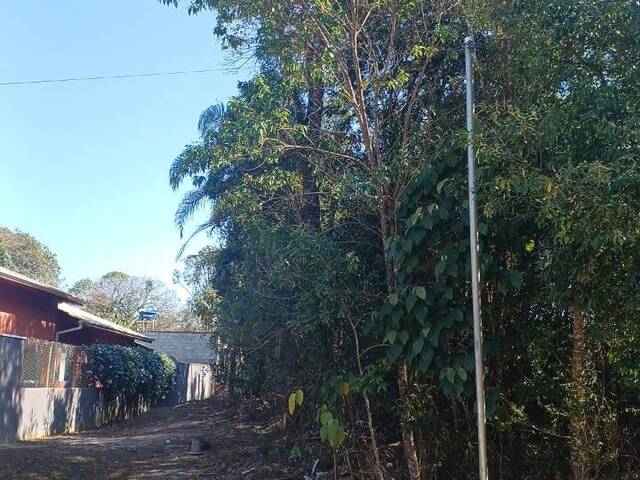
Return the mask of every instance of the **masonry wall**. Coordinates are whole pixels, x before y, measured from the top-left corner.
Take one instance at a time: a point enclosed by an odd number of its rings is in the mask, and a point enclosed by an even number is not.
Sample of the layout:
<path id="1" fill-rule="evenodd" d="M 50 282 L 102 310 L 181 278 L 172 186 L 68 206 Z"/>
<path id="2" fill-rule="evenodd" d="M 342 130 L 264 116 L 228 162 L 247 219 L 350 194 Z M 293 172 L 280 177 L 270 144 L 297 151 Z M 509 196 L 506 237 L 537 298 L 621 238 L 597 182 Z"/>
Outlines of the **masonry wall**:
<path id="1" fill-rule="evenodd" d="M 14 338 L 0 335 L 0 443 L 5 443 L 14 439 L 19 425 L 21 413 L 21 401 L 22 355 L 22 340 L 18 338 Z"/>
<path id="2" fill-rule="evenodd" d="M 22 387 L 22 359 L 23 339 L 0 334 L 0 443 L 7 443 L 19 440 L 34 439 L 54 434 L 78 432 L 143 413 L 148 410 L 148 406 L 142 403 L 135 405 L 126 405 L 118 400 L 106 402 L 99 389 L 92 388 Z M 178 372 L 176 385 L 164 404 L 170 406 L 189 401 L 210 398 L 214 393 L 214 382 L 210 366 L 199 364 L 177 364 Z"/>
<path id="3" fill-rule="evenodd" d="M 145 335 L 154 340 L 150 347 L 155 351 L 165 353 L 173 357 L 179 362 L 188 363 L 211 364 L 213 356 L 213 351 L 210 343 L 211 333 L 182 332 L 144 332 Z"/>

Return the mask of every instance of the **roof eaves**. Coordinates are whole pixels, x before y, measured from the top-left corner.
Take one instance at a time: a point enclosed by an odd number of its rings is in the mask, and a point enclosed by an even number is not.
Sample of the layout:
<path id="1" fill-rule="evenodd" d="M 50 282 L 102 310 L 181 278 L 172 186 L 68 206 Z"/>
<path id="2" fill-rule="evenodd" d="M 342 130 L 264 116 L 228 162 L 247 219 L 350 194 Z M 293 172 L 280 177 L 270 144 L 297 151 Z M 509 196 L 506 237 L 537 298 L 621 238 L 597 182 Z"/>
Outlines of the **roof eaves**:
<path id="1" fill-rule="evenodd" d="M 61 299 L 77 304 L 81 304 L 82 300 L 75 296 L 55 287 L 53 287 L 44 283 L 37 281 L 26 276 L 2 267 L 0 267 L 0 280 L 4 280 L 13 284 L 18 285 L 42 292 Z"/>
<path id="2" fill-rule="evenodd" d="M 88 312 L 77 306 L 63 302 L 58 305 L 58 309 L 75 319 L 80 321 L 87 327 L 99 329 L 136 339 L 150 343 L 154 340 L 140 333 L 133 330 L 97 316 Z"/>

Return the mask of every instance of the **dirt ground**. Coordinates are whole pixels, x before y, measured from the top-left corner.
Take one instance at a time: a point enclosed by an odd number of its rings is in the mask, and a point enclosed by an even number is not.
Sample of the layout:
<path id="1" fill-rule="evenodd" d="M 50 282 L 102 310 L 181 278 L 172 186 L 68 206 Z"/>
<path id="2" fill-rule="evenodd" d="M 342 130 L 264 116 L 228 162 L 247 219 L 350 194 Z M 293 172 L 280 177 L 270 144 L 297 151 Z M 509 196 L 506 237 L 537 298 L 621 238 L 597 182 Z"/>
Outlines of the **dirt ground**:
<path id="1" fill-rule="evenodd" d="M 245 479 L 302 480 L 303 471 L 284 460 L 266 460 L 260 449 L 273 424 L 271 414 L 261 420 L 256 408 L 235 404 L 222 396 L 206 401 L 194 402 L 174 408 L 158 408 L 145 415 L 86 432 L 0 446 L 0 479 L 62 479 L 66 480 L 97 479 L 119 480 L 124 479 L 197 479 L 218 480 Z M 201 438 L 211 443 L 211 449 L 203 456 L 192 456 L 188 454 L 191 438 Z"/>

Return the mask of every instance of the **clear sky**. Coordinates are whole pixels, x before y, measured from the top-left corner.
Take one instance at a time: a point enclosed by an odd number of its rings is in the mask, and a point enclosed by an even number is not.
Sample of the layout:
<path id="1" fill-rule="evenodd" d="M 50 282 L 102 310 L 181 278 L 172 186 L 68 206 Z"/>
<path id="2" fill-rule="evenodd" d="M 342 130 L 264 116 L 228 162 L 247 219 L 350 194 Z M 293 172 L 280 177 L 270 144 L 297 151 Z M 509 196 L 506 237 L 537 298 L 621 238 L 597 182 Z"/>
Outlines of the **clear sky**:
<path id="1" fill-rule="evenodd" d="M 181 241 L 172 219 L 180 195 L 169 190 L 167 169 L 184 145 L 197 139 L 197 119 L 202 110 L 235 94 L 239 73 L 225 72 L 176 76 L 0 87 L 0 225 L 29 232 L 57 253 L 67 286 L 84 277 L 94 278 L 113 270 L 158 278 L 168 283 L 176 266 L 175 257 Z M 189 18 L 184 9 L 167 8 L 154 0 L 116 0 L 104 1 L 68 0 L 64 2 L 0 0 L 0 82 L 39 79 L 229 67 L 228 54 L 222 53 L 213 34 L 214 17 L 211 13 Z M 203 237 L 193 244 L 192 251 L 208 240 Z"/>

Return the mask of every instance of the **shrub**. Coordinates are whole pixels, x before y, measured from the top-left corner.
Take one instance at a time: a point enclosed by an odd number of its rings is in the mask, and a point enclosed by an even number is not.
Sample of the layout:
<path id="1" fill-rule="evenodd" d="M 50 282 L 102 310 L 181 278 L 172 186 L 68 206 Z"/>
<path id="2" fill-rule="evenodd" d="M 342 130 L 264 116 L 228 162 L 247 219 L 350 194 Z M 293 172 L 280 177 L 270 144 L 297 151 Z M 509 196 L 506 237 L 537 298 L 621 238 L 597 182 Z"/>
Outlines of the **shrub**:
<path id="1" fill-rule="evenodd" d="M 87 374 L 91 380 L 102 385 L 105 395 L 109 398 L 115 398 L 121 396 L 127 401 L 137 401 L 141 399 L 150 405 L 154 405 L 160 402 L 174 386 L 176 374 L 176 365 L 174 360 L 165 354 L 152 352 L 138 347 L 126 347 L 114 345 L 97 345 L 86 346 L 87 362 Z"/>

